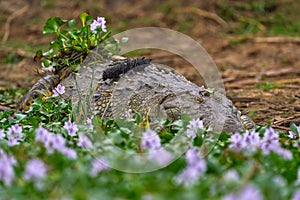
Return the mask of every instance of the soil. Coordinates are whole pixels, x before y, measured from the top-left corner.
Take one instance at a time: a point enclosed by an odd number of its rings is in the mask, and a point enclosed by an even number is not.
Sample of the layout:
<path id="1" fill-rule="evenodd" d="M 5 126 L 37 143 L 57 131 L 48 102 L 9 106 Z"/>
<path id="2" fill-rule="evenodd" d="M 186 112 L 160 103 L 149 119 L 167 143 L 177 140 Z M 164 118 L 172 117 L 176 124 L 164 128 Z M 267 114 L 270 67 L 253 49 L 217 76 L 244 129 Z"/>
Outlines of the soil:
<path id="1" fill-rule="evenodd" d="M 170 5 L 158 0 L 132 0 L 124 2 L 120 0 L 112 1 L 107 0 L 99 2 L 91 0 L 77 1 L 30 0 L 26 1 L 12 0 L 0 1 L 0 34 L 1 38 L 8 36 L 6 41 L 2 43 L 0 54 L 0 89 L 15 87 L 28 88 L 40 77 L 36 71 L 40 66 L 32 60 L 35 50 L 48 44 L 51 38 L 42 36 L 42 29 L 45 22 L 49 17 L 59 16 L 65 19 L 77 18 L 81 12 L 87 11 L 94 16 L 107 16 L 107 26 L 112 29 L 114 34 L 122 30 L 145 26 L 164 27 L 183 32 L 197 41 L 204 47 L 215 62 L 221 73 L 227 94 L 242 113 L 250 115 L 258 125 L 272 124 L 276 129 L 287 130 L 291 123 L 300 124 L 300 43 L 296 40 L 290 41 L 288 37 L 283 37 L 283 41 L 277 38 L 274 42 L 266 40 L 266 35 L 246 35 L 238 35 L 230 32 L 236 25 L 232 22 L 225 22 L 219 21 L 214 16 L 201 13 L 195 14 L 190 13 L 191 7 L 196 7 L 207 13 L 215 13 L 215 1 L 200 2 L 188 1 L 170 1 Z M 156 63 L 160 63 L 174 67 L 177 71 L 196 83 L 201 85 L 201 77 L 196 74 L 193 67 L 183 59 L 170 53 L 159 51 L 151 51 L 144 54 L 148 57 L 152 57 Z M 182 18 L 189 22 L 185 29 L 181 22 Z M 174 10 L 181 11 L 174 14 Z"/>

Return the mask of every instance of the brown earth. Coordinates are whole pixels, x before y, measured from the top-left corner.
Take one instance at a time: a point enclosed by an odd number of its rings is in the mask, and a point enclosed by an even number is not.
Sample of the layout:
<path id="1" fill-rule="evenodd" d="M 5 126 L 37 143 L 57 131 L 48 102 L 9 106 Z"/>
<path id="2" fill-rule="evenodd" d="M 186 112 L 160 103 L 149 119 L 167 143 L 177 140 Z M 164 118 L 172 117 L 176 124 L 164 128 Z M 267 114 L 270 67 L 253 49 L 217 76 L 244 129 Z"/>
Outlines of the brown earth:
<path id="1" fill-rule="evenodd" d="M 145 26 L 164 27 L 183 32 L 199 42 L 208 52 L 217 65 L 222 75 L 227 94 L 244 114 L 249 114 L 258 125 L 270 123 L 279 129 L 286 130 L 292 122 L 300 125 L 300 39 L 287 37 L 269 39 L 264 35 L 257 36 L 233 34 L 231 30 L 235 28 L 235 22 L 225 22 L 215 14 L 215 1 L 211 1 L 194 3 L 194 1 L 166 1 L 170 4 L 157 0 L 123 1 L 119 0 L 113 1 L 108 0 L 99 2 L 91 0 L 79 1 L 27 0 L 29 1 L 9 0 L 0 2 L 0 37 L 7 41 L 2 42 L 0 54 L 0 89 L 14 87 L 29 88 L 39 77 L 36 72 L 38 64 L 31 61 L 35 50 L 48 44 L 51 38 L 43 36 L 41 32 L 44 22 L 50 17 L 59 16 L 65 19 L 77 18 L 81 12 L 87 11 L 95 17 L 99 15 L 107 18 L 107 24 L 114 34 L 122 30 Z M 145 53 L 157 63 L 166 64 L 173 67 L 180 73 L 196 83 L 200 84 L 201 77 L 197 75 L 191 65 L 177 56 L 161 51 L 152 51 Z M 276 88 L 266 91 L 268 86 Z"/>

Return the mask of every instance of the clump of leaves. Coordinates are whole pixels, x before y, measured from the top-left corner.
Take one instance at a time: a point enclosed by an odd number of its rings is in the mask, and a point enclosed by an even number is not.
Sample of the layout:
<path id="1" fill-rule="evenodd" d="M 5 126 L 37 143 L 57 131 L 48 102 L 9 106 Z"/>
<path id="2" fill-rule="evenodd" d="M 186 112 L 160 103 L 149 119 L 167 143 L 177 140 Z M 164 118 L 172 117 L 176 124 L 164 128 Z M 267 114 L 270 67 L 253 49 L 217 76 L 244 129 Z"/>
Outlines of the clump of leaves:
<path id="1" fill-rule="evenodd" d="M 59 17 L 49 18 L 46 23 L 43 30 L 43 34 L 51 34 L 56 36 L 56 38 L 50 42 L 50 49 L 44 53 L 41 49 L 37 51 L 34 59 L 36 61 L 42 61 L 42 65 L 45 67 L 52 67 L 56 70 L 62 69 L 64 67 L 70 67 L 72 71 L 77 71 L 80 65 L 83 61 L 85 57 L 89 54 L 91 50 L 104 41 L 109 38 L 111 32 L 105 30 L 100 27 L 94 30 L 91 30 L 91 24 L 95 21 L 92 16 L 85 13 L 80 14 L 81 25 L 77 24 L 75 19 L 69 20 L 64 20 Z"/>
<path id="2" fill-rule="evenodd" d="M 261 83 L 257 84 L 257 88 L 261 89 L 265 91 L 269 91 L 273 89 L 276 89 L 277 88 L 277 84 L 272 83 L 268 81 L 263 82 L 265 83 Z"/>

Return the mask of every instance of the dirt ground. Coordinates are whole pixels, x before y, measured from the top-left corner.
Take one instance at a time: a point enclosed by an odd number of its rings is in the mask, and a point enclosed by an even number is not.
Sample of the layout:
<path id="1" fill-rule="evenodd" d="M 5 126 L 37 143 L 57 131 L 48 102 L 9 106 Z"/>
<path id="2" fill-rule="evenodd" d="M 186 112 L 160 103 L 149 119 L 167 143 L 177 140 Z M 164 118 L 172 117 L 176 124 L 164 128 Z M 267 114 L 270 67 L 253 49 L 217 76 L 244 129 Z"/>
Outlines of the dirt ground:
<path id="1" fill-rule="evenodd" d="M 262 125 L 270 123 L 275 127 L 282 130 L 287 130 L 291 123 L 300 124 L 300 39 L 287 37 L 269 39 L 264 35 L 246 35 L 233 33 L 235 26 L 234 22 L 222 20 L 222 16 L 217 16 L 215 1 L 175 1 L 143 0 L 137 1 L 133 0 L 127 1 L 116 0 L 96 1 L 91 0 L 81 1 L 30 0 L 26 1 L 12 0 L 5 0 L 0 2 L 0 38 L 6 40 L 1 44 L 0 59 L 0 89 L 14 87 L 29 88 L 39 77 L 36 73 L 37 63 L 33 62 L 32 58 L 36 49 L 46 47 L 51 38 L 42 36 L 42 29 L 47 18 L 57 16 L 67 19 L 77 18 L 81 12 L 87 11 L 94 16 L 105 16 L 107 20 L 107 26 L 112 29 L 113 35 L 123 30 L 145 26 L 164 27 L 183 32 L 199 42 L 208 52 L 217 65 L 222 75 L 227 94 L 244 114 L 250 115 L 257 124 Z M 153 51 L 146 53 L 156 61 L 174 67 L 177 71 L 196 83 L 200 84 L 200 77 L 196 75 L 191 65 L 182 59 L 169 53 L 158 51 Z"/>

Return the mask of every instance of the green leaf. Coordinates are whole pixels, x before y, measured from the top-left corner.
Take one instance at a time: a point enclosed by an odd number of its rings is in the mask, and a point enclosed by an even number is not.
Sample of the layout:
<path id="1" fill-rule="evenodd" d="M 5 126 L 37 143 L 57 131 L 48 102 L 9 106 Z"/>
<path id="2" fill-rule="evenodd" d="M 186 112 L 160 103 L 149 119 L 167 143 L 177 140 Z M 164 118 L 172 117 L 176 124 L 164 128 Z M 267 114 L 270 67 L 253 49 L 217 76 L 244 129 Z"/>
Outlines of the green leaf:
<path id="1" fill-rule="evenodd" d="M 75 72 L 79 71 L 80 67 L 80 65 L 79 64 L 75 64 L 70 66 L 72 71 Z"/>
<path id="2" fill-rule="evenodd" d="M 80 52 L 84 50 L 83 49 L 81 46 L 77 45 L 72 47 L 75 49 L 75 50 Z"/>
<path id="3" fill-rule="evenodd" d="M 42 50 L 38 50 L 35 55 L 34 58 L 35 63 L 36 62 L 40 60 L 43 56 L 43 54 Z"/>
<path id="4" fill-rule="evenodd" d="M 295 134 L 299 134 L 297 129 L 297 125 L 294 123 L 292 123 L 290 127 L 291 131 L 295 133 Z"/>
<path id="5" fill-rule="evenodd" d="M 62 18 L 56 17 L 54 18 L 49 18 L 46 23 L 43 30 L 43 34 L 50 34 L 54 33 L 58 34 L 59 32 L 59 30 L 60 26 L 64 24 L 64 21 L 60 19 Z"/>
<path id="6" fill-rule="evenodd" d="M 75 27 L 76 25 L 76 21 L 77 20 L 73 19 L 69 21 L 68 22 L 68 26 L 71 27 Z"/>
<path id="7" fill-rule="evenodd" d="M 92 16 L 88 15 L 86 18 L 86 25 L 90 25 L 93 21 L 94 20 Z"/>
<path id="8" fill-rule="evenodd" d="M 49 67 L 50 66 L 52 62 L 48 59 L 45 59 L 43 62 L 43 63 L 45 67 Z"/>
<path id="9" fill-rule="evenodd" d="M 111 31 L 106 32 L 101 38 L 101 41 L 104 41 L 110 37 Z"/>

